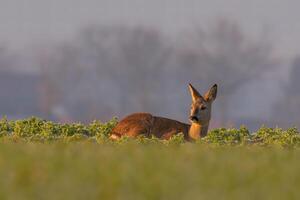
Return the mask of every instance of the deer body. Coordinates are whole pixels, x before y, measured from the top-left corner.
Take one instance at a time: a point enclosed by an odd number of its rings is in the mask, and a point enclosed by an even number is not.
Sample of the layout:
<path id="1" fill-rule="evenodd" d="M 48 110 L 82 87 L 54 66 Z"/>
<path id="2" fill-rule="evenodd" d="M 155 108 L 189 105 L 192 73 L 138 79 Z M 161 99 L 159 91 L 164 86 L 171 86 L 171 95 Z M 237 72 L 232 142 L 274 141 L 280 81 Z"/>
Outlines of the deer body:
<path id="1" fill-rule="evenodd" d="M 154 116 L 148 113 L 135 113 L 130 115 L 126 117 L 117 124 L 113 129 L 111 133 L 111 139 L 117 139 L 125 135 L 131 137 L 136 137 L 140 135 L 143 135 L 147 137 L 155 136 L 162 139 L 168 139 L 174 135 L 179 133 L 183 133 L 186 141 L 191 141 L 207 135 L 208 127 L 211 116 L 211 103 L 216 97 L 217 90 L 217 86 L 215 85 L 208 91 L 204 97 L 203 97 L 195 90 L 191 84 L 189 86 L 192 97 L 192 104 L 191 108 L 190 117 L 191 124 L 186 124 L 175 120 L 162 117 Z"/>

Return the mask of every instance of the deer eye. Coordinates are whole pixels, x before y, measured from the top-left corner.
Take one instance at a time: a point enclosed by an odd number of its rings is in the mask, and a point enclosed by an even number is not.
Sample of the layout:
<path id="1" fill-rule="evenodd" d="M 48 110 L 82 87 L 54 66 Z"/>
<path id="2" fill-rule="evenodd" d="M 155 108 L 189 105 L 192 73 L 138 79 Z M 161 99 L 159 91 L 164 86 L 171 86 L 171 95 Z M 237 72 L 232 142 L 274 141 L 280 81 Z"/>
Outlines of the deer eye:
<path id="1" fill-rule="evenodd" d="M 202 110 L 204 110 L 208 107 L 204 106 L 201 106 L 200 109 Z"/>

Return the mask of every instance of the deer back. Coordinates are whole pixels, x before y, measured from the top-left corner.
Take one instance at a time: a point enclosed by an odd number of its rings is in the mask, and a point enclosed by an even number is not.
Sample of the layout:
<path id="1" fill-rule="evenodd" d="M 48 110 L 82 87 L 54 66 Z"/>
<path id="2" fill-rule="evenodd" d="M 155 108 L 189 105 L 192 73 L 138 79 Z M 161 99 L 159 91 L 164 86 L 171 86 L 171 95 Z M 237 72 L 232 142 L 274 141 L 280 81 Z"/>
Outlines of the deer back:
<path id="1" fill-rule="evenodd" d="M 154 116 L 148 113 L 135 113 L 126 117 L 118 123 L 114 129 L 112 130 L 112 134 L 116 137 L 120 137 L 125 135 L 131 137 L 135 137 L 139 135 L 143 135 L 147 137 L 151 137 L 153 135 L 159 138 L 164 139 L 168 139 L 174 135 L 179 133 L 183 133 L 186 140 L 188 140 L 188 133 L 190 125 L 182 123 L 178 121 L 166 118 Z"/>

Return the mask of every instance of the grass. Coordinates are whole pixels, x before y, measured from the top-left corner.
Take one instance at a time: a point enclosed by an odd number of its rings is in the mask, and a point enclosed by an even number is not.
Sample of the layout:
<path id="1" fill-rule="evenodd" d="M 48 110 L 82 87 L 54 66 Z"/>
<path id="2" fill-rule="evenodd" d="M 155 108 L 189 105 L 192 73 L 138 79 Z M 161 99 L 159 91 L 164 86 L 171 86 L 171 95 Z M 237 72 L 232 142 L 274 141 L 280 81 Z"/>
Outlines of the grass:
<path id="1" fill-rule="evenodd" d="M 299 171 L 300 163 L 300 151 L 296 149 L 290 150 L 278 148 L 252 147 L 229 147 L 211 148 L 198 144 L 188 144 L 177 146 L 130 144 L 118 146 L 106 145 L 99 145 L 88 143 L 71 144 L 1 144 L 0 149 L 0 199 L 299 199 L 300 175 Z"/>
<path id="2" fill-rule="evenodd" d="M 96 122 L 86 125 L 77 123 L 71 124 L 59 124 L 35 118 L 13 121 L 3 118 L 0 123 L 0 199 L 59 199 L 139 199 L 231 199 L 300 199 L 300 195 L 298 191 L 300 187 L 300 135 L 298 130 L 294 128 L 286 130 L 263 127 L 254 133 L 250 133 L 245 126 L 238 129 L 216 129 L 209 132 L 208 136 L 194 143 L 185 143 L 181 134 L 168 141 L 159 140 L 155 138 L 140 138 L 136 139 L 124 138 L 116 142 L 109 139 L 109 132 L 117 122 L 113 120 L 107 123 Z"/>

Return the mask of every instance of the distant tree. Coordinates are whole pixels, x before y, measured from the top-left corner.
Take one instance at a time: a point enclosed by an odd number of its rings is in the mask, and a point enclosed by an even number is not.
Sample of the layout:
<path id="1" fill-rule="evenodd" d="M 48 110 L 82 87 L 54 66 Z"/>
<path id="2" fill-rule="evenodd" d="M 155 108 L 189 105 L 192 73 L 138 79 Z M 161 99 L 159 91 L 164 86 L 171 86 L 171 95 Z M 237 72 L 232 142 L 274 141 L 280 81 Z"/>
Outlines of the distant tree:
<path id="1" fill-rule="evenodd" d="M 293 61 L 291 70 L 289 82 L 284 91 L 285 91 L 285 94 L 288 94 L 290 96 L 300 96 L 300 78 L 299 80 L 300 72 L 300 56 L 296 56 Z"/>
<path id="2" fill-rule="evenodd" d="M 221 103 L 222 101 L 221 111 L 223 124 L 228 120 L 227 111 L 229 97 L 241 87 L 250 81 L 257 79 L 265 72 L 271 69 L 276 63 L 273 57 L 272 50 L 272 46 L 268 40 L 263 37 L 257 40 L 250 40 L 243 32 L 237 24 L 226 20 L 220 20 L 209 30 L 198 29 L 185 40 L 184 46 L 179 53 L 178 58 L 181 69 L 185 75 L 183 76 L 184 78 L 189 77 L 197 83 L 207 86 L 209 84 L 218 83 L 220 87 L 219 99 L 222 98 Z"/>
<path id="3" fill-rule="evenodd" d="M 42 78 L 41 79 L 40 94 L 41 92 L 41 110 L 45 115 L 49 115 L 53 114 L 53 110 L 57 107 L 61 107 L 65 100 L 73 89 L 76 88 L 80 75 L 80 70 L 78 70 L 79 56 L 77 47 L 73 46 L 70 44 L 62 44 L 57 46 L 53 47 L 40 48 L 37 54 L 37 59 L 39 63 Z"/>
<path id="4" fill-rule="evenodd" d="M 152 94 L 161 86 L 162 67 L 169 61 L 170 49 L 158 31 L 141 27 L 130 28 L 126 27 L 107 27 L 90 27 L 83 30 L 76 39 L 55 49 L 52 53 L 51 58 L 47 63 L 52 63 L 43 70 L 47 81 L 57 92 L 56 104 L 64 104 L 76 118 L 82 120 L 89 120 L 93 118 L 107 116 L 125 114 L 134 110 L 147 111 L 152 111 L 156 109 L 155 104 L 155 95 Z"/>
<path id="5" fill-rule="evenodd" d="M 191 82 L 204 88 L 213 83 L 219 83 L 220 91 L 218 99 L 222 104 L 220 112 L 222 116 L 222 121 L 227 122 L 228 118 L 228 103 L 232 94 L 245 84 L 257 78 L 276 64 L 270 42 L 263 37 L 256 40 L 249 39 L 237 24 L 225 20 L 217 22 L 211 29 L 203 30 L 199 28 L 182 40 L 174 45 L 158 31 L 154 29 L 142 27 L 108 26 L 92 26 L 82 30 L 78 36 L 71 41 L 55 48 L 51 54 L 47 56 L 43 73 L 51 94 L 49 99 L 53 99 L 51 105 L 63 106 L 79 120 L 89 120 L 97 117 L 102 119 L 114 115 L 120 116 L 136 111 L 147 111 L 159 114 L 164 110 L 168 110 L 176 118 L 183 113 L 187 116 L 188 108 L 184 106 L 188 96 L 186 83 Z M 183 38 L 177 37 L 178 41 Z"/>
<path id="6" fill-rule="evenodd" d="M 170 59 L 171 52 L 171 48 L 160 32 L 154 29 L 141 27 L 130 28 L 126 27 L 109 27 L 103 28 L 91 27 L 83 32 L 81 36 L 81 47 L 85 49 L 86 56 L 87 60 L 94 57 L 94 67 L 97 72 L 99 77 L 113 81 L 112 84 L 119 88 L 114 91 L 120 91 L 120 93 L 118 105 L 127 105 L 127 107 L 121 106 L 120 112 L 124 114 L 133 110 L 155 111 L 155 98 L 159 95 L 154 95 L 162 85 L 162 77 L 164 68 Z"/>
<path id="7" fill-rule="evenodd" d="M 282 89 L 283 93 L 282 98 L 278 99 L 278 100 L 274 105 L 273 113 L 272 117 L 273 119 L 278 125 L 288 127 L 293 126 L 297 126 L 299 129 L 300 127 L 300 78 L 299 80 L 300 74 L 300 56 L 296 56 L 293 61 L 288 82 L 284 84 L 283 83 Z"/>

